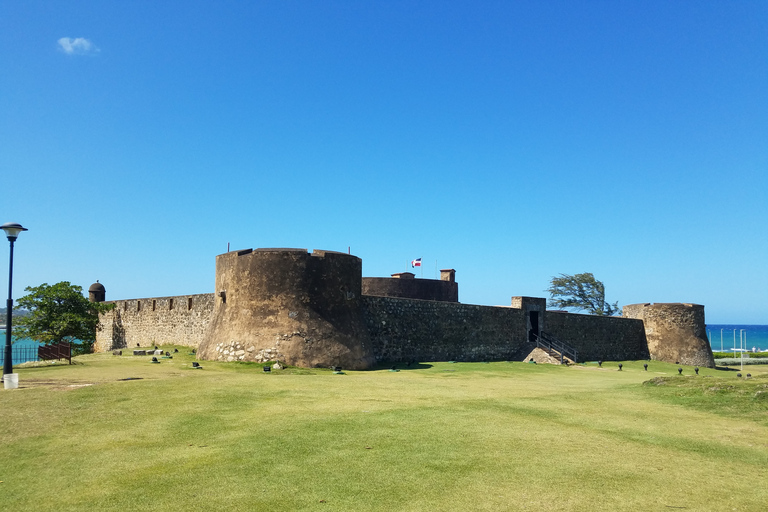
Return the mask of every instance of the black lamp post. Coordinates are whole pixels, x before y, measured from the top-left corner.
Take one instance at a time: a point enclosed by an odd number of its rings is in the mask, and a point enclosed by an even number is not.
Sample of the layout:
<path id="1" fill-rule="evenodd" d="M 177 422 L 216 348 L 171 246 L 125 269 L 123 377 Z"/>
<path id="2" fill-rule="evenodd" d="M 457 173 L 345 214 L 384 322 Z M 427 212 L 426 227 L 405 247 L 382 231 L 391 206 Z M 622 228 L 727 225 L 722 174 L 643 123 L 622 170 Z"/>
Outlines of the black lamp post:
<path id="1" fill-rule="evenodd" d="M 4 354 L 3 375 L 13 373 L 12 352 L 12 311 L 13 307 L 12 290 L 13 262 L 13 251 L 14 245 L 19 233 L 28 230 L 17 223 L 7 223 L 0 226 L 0 229 L 4 230 L 10 243 L 10 254 L 9 273 L 8 292 L 6 322 L 6 341 Z"/>

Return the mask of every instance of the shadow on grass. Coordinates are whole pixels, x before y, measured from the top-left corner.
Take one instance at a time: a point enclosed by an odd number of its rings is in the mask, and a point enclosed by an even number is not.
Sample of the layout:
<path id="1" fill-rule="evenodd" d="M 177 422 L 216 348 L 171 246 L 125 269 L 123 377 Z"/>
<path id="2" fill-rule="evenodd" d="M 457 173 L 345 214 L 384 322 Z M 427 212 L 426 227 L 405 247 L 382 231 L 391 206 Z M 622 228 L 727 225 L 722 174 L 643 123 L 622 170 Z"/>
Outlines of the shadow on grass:
<path id="1" fill-rule="evenodd" d="M 433 364 L 414 362 L 390 362 L 388 363 L 382 363 L 375 366 L 372 370 L 391 370 L 395 369 L 400 371 L 411 370 L 422 370 L 432 368 Z"/>

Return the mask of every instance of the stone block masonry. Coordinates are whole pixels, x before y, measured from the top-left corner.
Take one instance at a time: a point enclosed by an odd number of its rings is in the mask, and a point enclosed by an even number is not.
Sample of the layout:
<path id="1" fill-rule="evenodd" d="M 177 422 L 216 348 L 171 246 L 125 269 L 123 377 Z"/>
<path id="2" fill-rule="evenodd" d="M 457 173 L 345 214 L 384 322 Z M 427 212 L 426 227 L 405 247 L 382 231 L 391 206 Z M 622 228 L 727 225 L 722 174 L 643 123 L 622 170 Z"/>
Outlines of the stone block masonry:
<path id="1" fill-rule="evenodd" d="M 544 331 L 577 349 L 578 361 L 603 360 L 661 359 L 709 367 L 711 356 L 704 332 L 704 306 L 686 304 L 625 306 L 623 317 L 606 317 L 546 311 L 546 299 L 533 297 L 512 297 L 511 307 L 459 304 L 455 270 L 443 269 L 440 281 L 417 279 L 410 273 L 397 274 L 392 278 L 362 278 L 362 260 L 350 254 L 317 250 L 268 248 L 234 251 L 216 256 L 215 293 L 112 301 L 116 308 L 102 315 L 95 346 L 97 352 L 172 344 L 197 348 L 199 359 L 223 361 L 281 361 L 291 365 L 309 367 L 340 366 L 346 369 L 366 369 L 383 362 L 522 360 L 534 347 L 533 341 Z M 99 282 L 88 290 L 92 301 L 103 301 L 105 289 Z"/>
<path id="2" fill-rule="evenodd" d="M 714 368 L 714 359 L 706 333 L 704 306 L 695 304 L 683 303 L 646 303 L 623 306 L 623 317 L 639 319 L 643 322 L 648 346 L 652 359 L 661 361 Z"/>
<path id="3" fill-rule="evenodd" d="M 361 293 L 362 261 L 355 256 L 337 252 L 286 248 L 282 249 L 249 249 L 222 254 L 216 257 L 216 297 L 210 326 L 199 348 L 198 357 L 205 360 L 240 361 L 280 360 L 290 365 L 309 367 L 340 366 L 349 369 L 367 369 L 374 363 L 360 309 Z"/>
<path id="4" fill-rule="evenodd" d="M 116 349 L 172 344 L 197 348 L 201 342 L 210 322 L 214 305 L 214 294 L 197 294 L 171 297 L 161 297 L 111 301 L 105 303 L 116 304 L 114 309 L 102 315 L 100 328 L 96 334 L 95 351 L 110 351 Z"/>
<path id="5" fill-rule="evenodd" d="M 455 360 L 462 361 L 519 360 L 529 351 L 524 310 L 518 309 L 388 297 L 363 296 L 361 307 L 370 337 L 376 362 L 439 361 Z"/>
<path id="6" fill-rule="evenodd" d="M 642 321 L 628 318 L 600 316 L 559 312 L 546 312 L 545 319 L 546 331 L 577 349 L 579 356 L 579 362 L 602 360 L 634 360 L 650 358 L 646 341 L 644 326 Z"/>

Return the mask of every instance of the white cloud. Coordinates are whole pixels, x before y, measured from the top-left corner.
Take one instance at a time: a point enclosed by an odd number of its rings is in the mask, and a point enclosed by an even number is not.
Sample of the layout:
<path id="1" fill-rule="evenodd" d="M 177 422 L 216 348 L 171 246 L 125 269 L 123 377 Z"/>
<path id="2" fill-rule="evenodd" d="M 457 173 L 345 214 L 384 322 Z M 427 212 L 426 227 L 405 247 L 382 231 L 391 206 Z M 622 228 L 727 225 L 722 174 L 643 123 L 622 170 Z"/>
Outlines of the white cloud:
<path id="1" fill-rule="evenodd" d="M 58 40 L 58 44 L 62 51 L 63 51 L 67 54 L 89 54 L 98 52 L 99 50 L 92 42 L 84 38 L 75 38 L 63 37 Z"/>

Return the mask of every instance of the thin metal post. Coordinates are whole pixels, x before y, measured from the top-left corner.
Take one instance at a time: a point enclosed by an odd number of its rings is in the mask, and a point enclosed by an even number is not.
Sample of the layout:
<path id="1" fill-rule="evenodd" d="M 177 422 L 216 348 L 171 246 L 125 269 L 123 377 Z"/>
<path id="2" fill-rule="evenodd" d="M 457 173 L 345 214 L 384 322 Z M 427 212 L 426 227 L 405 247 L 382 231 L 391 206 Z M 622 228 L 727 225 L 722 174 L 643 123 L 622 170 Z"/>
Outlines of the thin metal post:
<path id="1" fill-rule="evenodd" d="M 12 291 L 13 261 L 13 252 L 15 239 L 10 239 L 10 244 L 9 278 L 6 320 L 6 341 L 4 353 L 3 371 L 3 375 L 13 373 L 12 351 L 12 312 L 13 308 Z"/>

